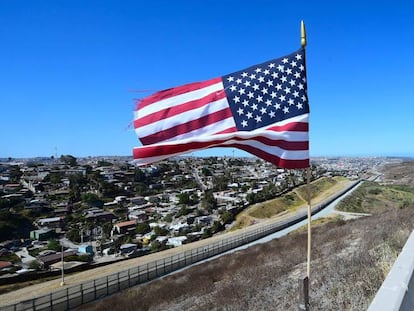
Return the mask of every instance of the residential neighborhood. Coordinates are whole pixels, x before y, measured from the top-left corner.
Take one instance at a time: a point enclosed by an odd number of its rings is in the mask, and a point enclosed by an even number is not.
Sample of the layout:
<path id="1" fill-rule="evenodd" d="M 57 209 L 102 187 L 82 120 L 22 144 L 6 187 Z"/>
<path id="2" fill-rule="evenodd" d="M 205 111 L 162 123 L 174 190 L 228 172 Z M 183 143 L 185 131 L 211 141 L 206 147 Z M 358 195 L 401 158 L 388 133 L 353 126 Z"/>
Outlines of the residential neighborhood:
<path id="1" fill-rule="evenodd" d="M 76 158 L 70 154 L 59 157 L 23 159 L 0 159 L 0 278 L 12 278 L 18 274 L 35 273 L 61 269 L 61 261 L 65 262 L 65 269 L 119 260 L 143 255 L 205 238 L 231 228 L 237 214 L 252 204 L 271 199 L 305 182 L 306 170 L 283 170 L 257 158 L 211 157 L 178 157 L 149 166 L 137 167 L 130 157 L 100 157 Z M 362 177 L 369 169 L 392 159 L 378 158 L 351 159 L 345 158 L 316 158 L 312 160 L 311 180 L 324 176 L 341 175 L 356 179 Z"/>

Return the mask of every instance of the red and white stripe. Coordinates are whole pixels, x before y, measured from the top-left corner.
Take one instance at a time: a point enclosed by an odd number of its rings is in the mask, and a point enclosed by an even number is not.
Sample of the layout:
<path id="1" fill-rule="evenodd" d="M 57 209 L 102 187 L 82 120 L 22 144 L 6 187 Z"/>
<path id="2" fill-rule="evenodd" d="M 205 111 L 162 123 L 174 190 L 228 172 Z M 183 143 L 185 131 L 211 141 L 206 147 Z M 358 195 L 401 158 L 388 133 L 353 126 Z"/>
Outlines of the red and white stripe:
<path id="1" fill-rule="evenodd" d="M 175 88 L 162 91 L 155 94 L 140 101 L 134 116 L 134 126 L 137 134 L 142 144 L 146 145 L 164 142 L 171 142 L 199 136 L 210 135 L 220 132 L 227 131 L 237 131 L 236 126 L 223 87 L 221 78 L 201 82 L 189 84 Z"/>

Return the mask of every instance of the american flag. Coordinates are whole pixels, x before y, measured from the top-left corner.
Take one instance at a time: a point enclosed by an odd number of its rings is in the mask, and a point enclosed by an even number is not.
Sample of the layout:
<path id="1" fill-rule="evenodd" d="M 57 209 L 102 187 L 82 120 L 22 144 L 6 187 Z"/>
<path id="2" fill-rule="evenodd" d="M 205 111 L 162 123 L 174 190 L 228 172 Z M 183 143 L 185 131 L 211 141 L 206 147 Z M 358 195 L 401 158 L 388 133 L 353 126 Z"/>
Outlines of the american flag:
<path id="1" fill-rule="evenodd" d="M 309 167 L 309 151 L 308 128 L 309 112 L 304 49 L 300 49 L 292 54 L 244 69 L 218 78 L 189 84 L 160 91 L 139 101 L 134 114 L 134 125 L 136 133 L 143 146 L 134 148 L 133 157 L 138 165 L 149 164 L 172 156 L 212 147 L 235 147 L 246 151 L 279 167 L 288 169 Z"/>

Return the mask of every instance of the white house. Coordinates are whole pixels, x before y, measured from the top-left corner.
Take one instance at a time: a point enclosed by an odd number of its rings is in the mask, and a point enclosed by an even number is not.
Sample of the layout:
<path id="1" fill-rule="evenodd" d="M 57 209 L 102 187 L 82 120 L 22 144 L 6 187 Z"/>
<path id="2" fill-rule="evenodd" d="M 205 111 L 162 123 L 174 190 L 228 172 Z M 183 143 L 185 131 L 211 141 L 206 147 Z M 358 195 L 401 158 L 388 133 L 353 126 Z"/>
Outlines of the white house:
<path id="1" fill-rule="evenodd" d="M 176 236 L 178 237 L 174 237 L 168 238 L 167 245 L 170 245 L 175 247 L 183 245 L 184 241 L 188 240 L 186 236 Z"/>

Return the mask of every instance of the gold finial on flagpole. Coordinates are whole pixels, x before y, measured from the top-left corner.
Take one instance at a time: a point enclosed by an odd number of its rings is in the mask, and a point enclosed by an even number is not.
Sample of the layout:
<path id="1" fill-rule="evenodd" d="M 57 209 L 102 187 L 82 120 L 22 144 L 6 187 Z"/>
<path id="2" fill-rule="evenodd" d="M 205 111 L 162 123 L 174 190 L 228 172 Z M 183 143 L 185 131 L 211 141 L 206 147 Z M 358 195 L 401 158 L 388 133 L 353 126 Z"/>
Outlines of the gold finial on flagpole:
<path id="1" fill-rule="evenodd" d="M 307 44 L 306 37 L 306 31 L 304 22 L 302 19 L 301 24 L 301 45 L 304 49 L 305 48 Z"/>

